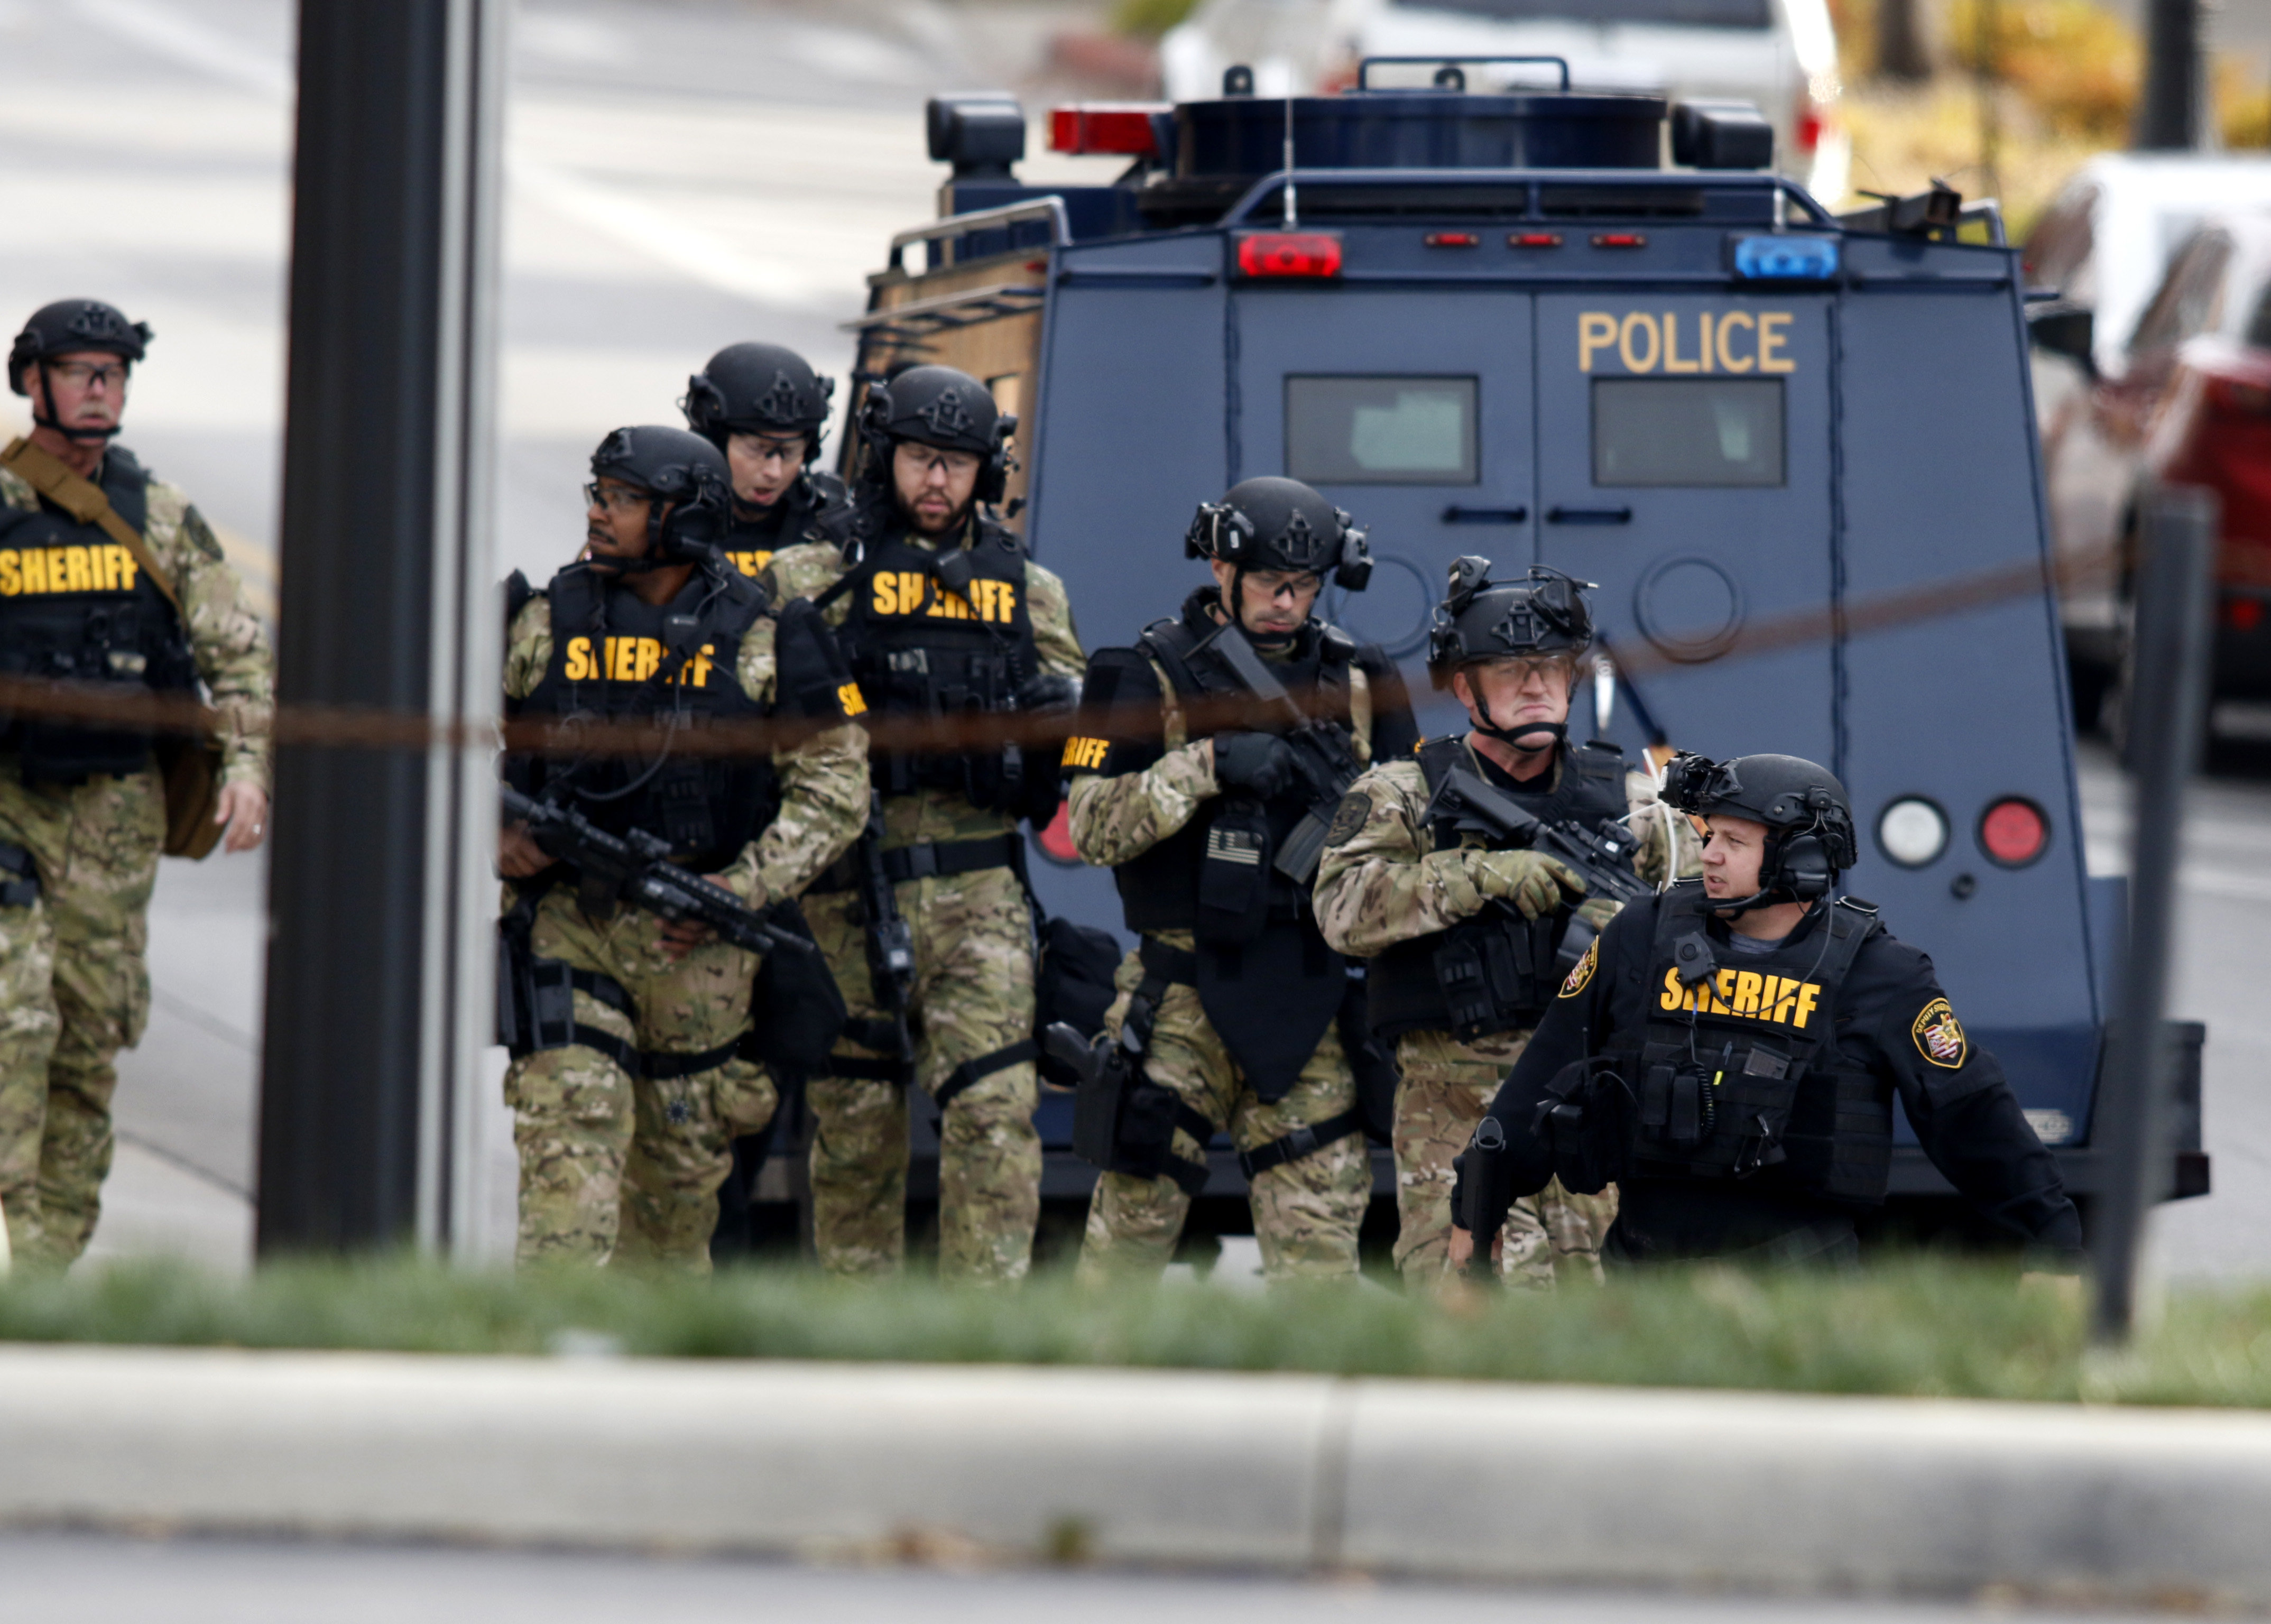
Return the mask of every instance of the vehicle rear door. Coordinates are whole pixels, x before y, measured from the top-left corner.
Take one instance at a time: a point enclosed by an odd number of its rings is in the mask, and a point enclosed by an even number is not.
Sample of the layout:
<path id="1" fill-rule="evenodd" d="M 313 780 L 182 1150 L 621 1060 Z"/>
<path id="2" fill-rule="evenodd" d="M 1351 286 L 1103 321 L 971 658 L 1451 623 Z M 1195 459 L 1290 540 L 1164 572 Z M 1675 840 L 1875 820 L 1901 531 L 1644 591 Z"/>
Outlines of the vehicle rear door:
<path id="1" fill-rule="evenodd" d="M 1517 572 L 1530 562 L 1536 541 L 1530 294 L 1489 287 L 1418 290 L 1348 285 L 1299 287 L 1247 283 L 1232 294 L 1231 338 L 1236 360 L 1227 427 L 1232 480 L 1279 473 L 1311 483 L 1368 531 L 1377 567 L 1364 593 L 1329 593 L 1325 612 L 1359 637 L 1378 642 L 1411 667 L 1424 657 L 1426 629 L 1454 557 L 1478 552 Z"/>
<path id="2" fill-rule="evenodd" d="M 1672 744 L 1716 756 L 1772 750 L 1834 763 L 1836 697 L 1829 611 L 1833 603 L 1831 312 L 1826 295 L 1601 292 L 1540 294 L 1537 301 L 1538 509 L 1541 562 L 1599 585 L 1594 607 L 1605 637 Z M 1611 733 L 1629 748 L 1644 741 L 1627 704 Z M 1761 652 L 1737 645 L 1768 629 L 1796 636 Z"/>

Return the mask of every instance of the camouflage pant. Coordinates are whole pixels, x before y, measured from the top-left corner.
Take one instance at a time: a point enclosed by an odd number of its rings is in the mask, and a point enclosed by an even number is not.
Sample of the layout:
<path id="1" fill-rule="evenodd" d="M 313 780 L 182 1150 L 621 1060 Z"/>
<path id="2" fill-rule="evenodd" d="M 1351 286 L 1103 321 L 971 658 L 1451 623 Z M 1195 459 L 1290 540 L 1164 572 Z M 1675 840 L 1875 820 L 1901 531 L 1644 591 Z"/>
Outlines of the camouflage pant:
<path id="1" fill-rule="evenodd" d="M 1393 1134 L 1400 1225 L 1394 1256 L 1408 1285 L 1433 1289 L 1448 1268 L 1455 1157 L 1462 1152 L 1530 1036 L 1525 1031 L 1461 1044 L 1441 1032 L 1408 1032 L 1398 1042 L 1400 1074 Z M 1600 1249 L 1617 1211 L 1614 1186 L 1592 1197 L 1568 1193 L 1556 1180 L 1536 1196 L 1517 1200 L 1507 1218 L 1502 1272 L 1509 1283 L 1550 1288 L 1560 1276 L 1600 1279 Z"/>
<path id="2" fill-rule="evenodd" d="M 996 868 L 899 883 L 895 897 L 912 935 L 917 974 L 909 998 L 917 1083 L 934 1094 L 960 1065 L 1030 1038 L 1034 1017 L 1031 919 L 1024 890 L 1010 869 Z M 1029 1061 L 992 1072 L 955 1095 L 944 1109 L 940 1133 L 939 1272 L 943 1278 L 992 1284 L 1019 1280 L 1029 1271 L 1039 1209 L 1040 1144 L 1032 1119 L 1039 1088 L 1035 1066 Z M 829 1076 L 810 1079 L 807 1096 L 815 1121 L 810 1162 L 815 1247 L 822 1266 L 839 1275 L 875 1275 L 896 1270 L 904 1263 L 908 1142 L 907 1091 L 891 1081 Z M 887 1019 L 874 994 L 856 892 L 807 894 L 802 906 L 856 1021 Z M 845 1040 L 838 1053 L 881 1060 L 882 1052 Z"/>
<path id="3" fill-rule="evenodd" d="M 519 1258 L 524 1262 L 605 1263 L 611 1259 L 706 1271 L 719 1188 L 731 1168 L 731 1140 L 770 1121 L 776 1103 L 773 1085 L 761 1068 L 738 1058 L 676 1079 L 635 1078 L 609 1054 L 580 1044 L 532 1053 L 514 1062 L 504 1078 L 520 1165 Z M 746 1032 L 756 956 L 713 942 L 674 962 L 660 951 L 659 920 L 627 907 L 603 923 L 586 919 L 565 888 L 550 890 L 537 908 L 531 940 L 535 956 L 612 978 L 629 995 L 637 1019 L 580 989 L 574 993 L 575 1019 L 642 1050 L 699 1054 Z"/>
<path id="4" fill-rule="evenodd" d="M 0 757 L 0 841 L 22 846 L 34 860 L 41 895 L 28 906 L 0 908 L 0 1201 L 15 1256 L 30 1266 L 63 1267 L 81 1255 L 98 1222 L 101 1188 L 114 1154 L 109 1105 L 116 1084 L 114 1055 L 140 1040 L 148 1014 L 147 913 L 164 832 L 162 792 L 156 772 L 94 778 L 74 788 L 26 786 L 11 761 Z"/>
<path id="5" fill-rule="evenodd" d="M 1225 1126 L 1240 1150 L 1252 1151 L 1303 1125 L 1323 1121 L 1353 1106 L 1357 1091 L 1336 1030 L 1329 1026 L 1292 1091 L 1276 1103 L 1265 1103 L 1247 1086 L 1203 1009 L 1195 988 L 1176 984 L 1163 996 L 1145 1064 L 1146 1075 L 1209 1121 Z M 1271 1279 L 1352 1277 L 1358 1270 L 1358 1237 L 1372 1181 L 1367 1142 L 1361 1133 L 1333 1141 L 1311 1154 L 1259 1173 L 1248 1196 L 1266 1276 Z M 1079 1275 L 1091 1280 L 1120 1274 L 1156 1274 L 1171 1259 L 1191 1201 L 1173 1180 L 1106 1173 L 1098 1179 L 1088 1217 Z M 1120 995 L 1106 1019 L 1115 1037 L 1143 971 L 1132 952 L 1115 978 Z M 1170 1149 L 1178 1157 L 1203 1162 L 1207 1149 L 1178 1129 Z"/>

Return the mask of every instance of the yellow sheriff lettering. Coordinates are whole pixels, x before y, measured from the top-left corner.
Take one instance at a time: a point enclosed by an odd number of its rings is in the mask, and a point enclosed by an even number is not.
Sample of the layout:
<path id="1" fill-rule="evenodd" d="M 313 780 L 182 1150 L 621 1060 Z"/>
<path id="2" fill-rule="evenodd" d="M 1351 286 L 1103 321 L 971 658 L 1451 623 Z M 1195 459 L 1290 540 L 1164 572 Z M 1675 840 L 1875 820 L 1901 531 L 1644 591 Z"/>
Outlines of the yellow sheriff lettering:
<path id="1" fill-rule="evenodd" d="M 726 555 L 744 576 L 753 577 L 759 575 L 770 562 L 774 555 L 771 548 L 729 552 Z"/>
<path id="2" fill-rule="evenodd" d="M 599 674 L 592 663 L 591 639 L 587 637 L 577 637 L 570 639 L 566 648 L 563 671 L 565 679 L 571 682 L 592 680 Z"/>
<path id="3" fill-rule="evenodd" d="M 0 551 L 0 596 L 18 596 L 23 592 L 23 579 L 17 550 Z"/>
<path id="4" fill-rule="evenodd" d="M 1101 768 L 1108 753 L 1108 741 L 1089 737 L 1075 737 L 1068 740 L 1061 759 L 1061 765 L 1067 770 L 1094 770 Z"/>
<path id="5" fill-rule="evenodd" d="M 130 553 L 121 546 L 107 544 L 93 546 L 67 546 L 0 551 L 0 596 L 125 592 L 134 591 L 138 570 Z"/>
<path id="6" fill-rule="evenodd" d="M 845 682 L 837 689 L 837 697 L 841 709 L 847 718 L 859 716 L 868 709 L 864 697 L 856 682 Z"/>
<path id="7" fill-rule="evenodd" d="M 1817 1007 L 1821 991 L 1819 984 L 1746 971 L 1719 970 L 1714 977 L 1689 989 L 1681 984 L 1676 966 L 1665 970 L 1658 1007 L 1665 1012 L 1692 1010 L 1696 1013 L 1733 1017 L 1805 1028 Z"/>

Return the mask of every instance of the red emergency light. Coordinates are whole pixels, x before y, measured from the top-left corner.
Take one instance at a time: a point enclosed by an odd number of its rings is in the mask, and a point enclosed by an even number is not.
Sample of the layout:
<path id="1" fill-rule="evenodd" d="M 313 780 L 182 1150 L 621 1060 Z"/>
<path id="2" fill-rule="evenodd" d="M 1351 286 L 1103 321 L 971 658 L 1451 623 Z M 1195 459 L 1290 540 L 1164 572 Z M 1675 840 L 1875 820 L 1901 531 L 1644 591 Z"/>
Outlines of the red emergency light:
<path id="1" fill-rule="evenodd" d="M 1139 157 L 1158 157 L 1153 116 L 1173 113 L 1172 103 L 1081 103 L 1054 108 L 1050 114 L 1050 150 L 1074 154 L 1114 154 Z"/>
<path id="2" fill-rule="evenodd" d="M 1343 259 L 1342 240 L 1336 233 L 1256 232 L 1240 235 L 1237 242 L 1237 264 L 1241 275 L 1251 278 L 1336 278 L 1341 273 Z"/>

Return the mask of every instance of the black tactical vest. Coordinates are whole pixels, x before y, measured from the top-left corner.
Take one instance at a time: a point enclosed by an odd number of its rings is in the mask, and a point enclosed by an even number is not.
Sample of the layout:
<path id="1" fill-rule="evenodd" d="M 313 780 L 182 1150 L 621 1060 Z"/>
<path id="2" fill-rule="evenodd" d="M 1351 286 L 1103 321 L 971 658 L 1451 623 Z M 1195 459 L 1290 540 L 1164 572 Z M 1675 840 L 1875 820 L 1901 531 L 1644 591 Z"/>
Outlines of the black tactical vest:
<path id="1" fill-rule="evenodd" d="M 196 671 L 179 615 L 127 548 L 93 524 L 80 525 L 43 498 L 36 513 L 0 505 L 0 674 L 160 690 L 194 689 Z M 0 716 L 0 749 L 16 752 L 25 780 L 74 785 L 94 774 L 130 774 L 150 764 L 152 735 L 142 729 L 100 729 L 66 721 Z M 97 482 L 120 519 L 138 533 L 146 525 L 148 475 L 125 450 L 115 447 L 106 453 Z"/>
<path id="2" fill-rule="evenodd" d="M 1890 1165 L 1893 1123 L 1890 1086 L 1843 1056 L 1836 1045 L 1837 998 L 1860 948 L 1880 928 L 1873 906 L 1848 898 L 1828 905 L 1813 927 L 1766 957 L 1738 956 L 1705 931 L 1710 905 L 1700 881 L 1684 881 L 1660 897 L 1645 995 L 1648 1017 L 1639 1034 L 1612 1045 L 1617 1072 L 1632 1085 L 1637 1106 L 1630 1166 L 1638 1175 L 1754 1180 L 1761 1187 L 1859 1204 L 1881 1203 Z"/>
<path id="3" fill-rule="evenodd" d="M 554 638 L 550 661 L 535 689 L 507 710 L 513 715 L 544 714 L 609 720 L 666 717 L 692 730 L 716 721 L 761 717 L 765 710 L 745 693 L 737 674 L 742 641 L 766 606 L 763 588 L 733 570 L 698 574 L 671 604 L 658 608 L 585 562 L 560 570 L 547 590 Z M 613 833 L 641 829 L 666 839 L 687 868 L 708 873 L 728 865 L 777 816 L 780 798 L 774 770 L 764 754 L 695 755 L 673 752 L 668 734 L 658 733 L 652 742 L 629 756 L 532 757 L 516 764 L 515 776 L 532 795 L 569 778 L 574 805 Z"/>
<path id="4" fill-rule="evenodd" d="M 849 601 L 839 638 L 867 704 L 875 711 L 935 718 L 1012 710 L 1019 687 L 1040 670 L 1027 595 L 1024 548 L 1012 532 L 980 519 L 976 541 L 962 553 L 972 572 L 965 592 L 949 591 L 935 573 L 941 553 L 909 542 L 903 525 L 893 522 L 879 539 L 860 543 L 847 576 L 821 598 L 823 604 L 839 596 Z M 976 807 L 1046 821 L 1055 808 L 1057 793 L 1054 759 L 1012 747 L 957 753 L 873 753 L 869 761 L 872 783 L 887 798 L 932 788 L 956 792 Z"/>
<path id="5" fill-rule="evenodd" d="M 1271 853 L 1309 809 L 1309 789 L 1299 783 L 1267 805 L 1229 795 L 1208 799 L 1182 828 L 1113 872 L 1127 925 L 1131 931 L 1201 930 L 1216 921 L 1234 933 L 1233 918 L 1293 920 L 1306 915 L 1308 898 L 1271 866 Z M 1194 595 L 1182 616 L 1156 621 L 1141 634 L 1137 647 L 1164 670 L 1178 697 L 1223 698 L 1245 691 L 1236 677 L 1196 646 L 1216 626 L 1204 606 L 1216 599 L 1210 588 Z M 1272 663 L 1275 673 L 1313 717 L 1351 727 L 1350 668 L 1358 649 L 1342 630 L 1313 621 L 1300 634 L 1291 659 Z M 1188 736 L 1194 741 L 1218 730 L 1194 726 Z"/>
<path id="6" fill-rule="evenodd" d="M 841 546 L 849 534 L 850 504 L 841 480 L 824 472 L 808 469 L 771 507 L 749 518 L 742 516 L 738 503 L 728 529 L 719 544 L 725 560 L 747 576 L 759 576 L 778 550 L 804 543 L 822 541 Z"/>
<path id="7" fill-rule="evenodd" d="M 1410 1031 L 1446 1031 L 1465 1042 L 1488 1034 L 1532 1028 L 1554 995 L 1567 968 L 1558 961 L 1574 908 L 1536 920 L 1524 920 L 1513 909 L 1494 905 L 1445 930 L 1394 944 L 1372 961 L 1368 974 L 1369 1015 L 1375 1034 L 1385 1040 Z M 1523 796 L 1523 806 L 1543 823 L 1578 822 L 1590 828 L 1626 816 L 1625 760 L 1616 746 L 1597 741 L 1562 750 L 1555 786 L 1543 796 Z M 1416 754 L 1431 798 L 1451 769 L 1468 763 L 1466 734 L 1429 741 Z M 1434 850 L 1457 850 L 1463 838 L 1446 819 L 1433 830 Z M 1511 842 L 1499 842 L 1481 849 L 1515 849 Z"/>

